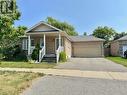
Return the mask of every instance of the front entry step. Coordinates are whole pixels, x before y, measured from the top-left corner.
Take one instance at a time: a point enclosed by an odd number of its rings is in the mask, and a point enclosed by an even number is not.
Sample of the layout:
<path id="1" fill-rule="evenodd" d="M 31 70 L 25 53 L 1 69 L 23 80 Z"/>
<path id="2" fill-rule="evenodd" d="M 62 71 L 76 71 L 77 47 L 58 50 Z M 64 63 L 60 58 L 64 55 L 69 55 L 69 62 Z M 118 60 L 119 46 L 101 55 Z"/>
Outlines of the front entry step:
<path id="1" fill-rule="evenodd" d="M 44 55 L 44 56 L 42 60 L 42 62 L 55 63 L 56 61 L 56 54 L 48 54 Z"/>

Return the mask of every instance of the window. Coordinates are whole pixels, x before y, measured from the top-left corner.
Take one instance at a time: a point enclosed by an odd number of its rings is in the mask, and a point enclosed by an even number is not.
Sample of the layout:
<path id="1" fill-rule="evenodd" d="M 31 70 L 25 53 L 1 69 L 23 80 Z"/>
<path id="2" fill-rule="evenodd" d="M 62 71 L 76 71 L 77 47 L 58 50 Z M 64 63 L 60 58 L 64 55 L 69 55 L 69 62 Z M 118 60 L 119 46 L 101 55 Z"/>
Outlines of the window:
<path id="1" fill-rule="evenodd" d="M 35 46 L 35 44 L 34 39 L 31 39 L 31 46 Z"/>
<path id="2" fill-rule="evenodd" d="M 64 44 L 63 46 L 64 43 L 64 39 L 62 38 L 61 38 L 61 45 L 63 48 Z"/>
<path id="3" fill-rule="evenodd" d="M 28 40 L 27 39 L 23 39 L 22 42 L 22 49 L 24 50 L 28 50 Z"/>
<path id="4" fill-rule="evenodd" d="M 44 46 L 44 42 L 42 38 L 40 40 L 40 47 L 43 47 Z"/>
<path id="5" fill-rule="evenodd" d="M 55 45 L 56 43 L 56 49 L 58 49 L 59 43 L 59 38 L 56 38 Z M 63 48 L 64 41 L 62 37 L 61 40 L 61 45 Z"/>

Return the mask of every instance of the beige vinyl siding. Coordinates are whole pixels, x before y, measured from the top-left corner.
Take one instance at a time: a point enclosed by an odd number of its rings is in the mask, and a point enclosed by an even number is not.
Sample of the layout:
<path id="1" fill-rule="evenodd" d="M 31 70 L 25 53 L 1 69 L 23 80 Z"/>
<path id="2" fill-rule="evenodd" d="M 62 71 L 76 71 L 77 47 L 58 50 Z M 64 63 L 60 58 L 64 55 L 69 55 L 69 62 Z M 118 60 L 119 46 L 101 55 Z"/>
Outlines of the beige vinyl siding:
<path id="1" fill-rule="evenodd" d="M 114 56 L 119 56 L 119 42 L 117 41 L 113 42 L 111 44 L 111 55 Z"/>
<path id="2" fill-rule="evenodd" d="M 42 24 L 38 26 L 31 31 L 45 31 L 52 30 L 54 29 L 50 27 L 43 24 Z"/>
<path id="3" fill-rule="evenodd" d="M 103 50 L 102 46 L 102 42 L 76 42 L 72 44 L 73 46 L 72 45 L 73 51 L 73 56 L 76 57 L 102 57 L 103 56 L 103 52 L 102 48 Z"/>
<path id="4" fill-rule="evenodd" d="M 70 58 L 72 55 L 72 46 L 70 40 L 68 40 L 65 36 L 64 39 L 64 47 L 65 53 L 68 55 L 66 56 Z"/>
<path id="5" fill-rule="evenodd" d="M 47 35 L 46 40 L 46 53 L 48 54 L 55 53 L 55 37 L 53 37 L 49 36 L 49 38 Z"/>

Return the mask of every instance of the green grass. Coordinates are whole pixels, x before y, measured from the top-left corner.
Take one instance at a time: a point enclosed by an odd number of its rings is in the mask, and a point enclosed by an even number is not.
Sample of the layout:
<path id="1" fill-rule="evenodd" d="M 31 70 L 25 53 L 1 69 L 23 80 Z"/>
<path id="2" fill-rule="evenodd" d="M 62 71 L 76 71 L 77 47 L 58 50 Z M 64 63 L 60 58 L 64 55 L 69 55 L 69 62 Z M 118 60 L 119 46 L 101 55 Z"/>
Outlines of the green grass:
<path id="1" fill-rule="evenodd" d="M 0 95 L 18 95 L 25 89 L 31 85 L 33 79 L 43 76 L 43 74 L 36 73 L 32 73 L 18 72 L 14 72 L 0 71 Z"/>
<path id="2" fill-rule="evenodd" d="M 1 62 L 0 63 L 0 67 L 4 67 L 2 68 L 6 67 L 13 68 L 52 68 L 57 65 L 54 63 L 41 63 L 39 64 L 26 62 L 13 62 L 7 61 L 3 61 Z"/>
<path id="3" fill-rule="evenodd" d="M 105 57 L 108 59 L 114 62 L 122 65 L 127 67 L 127 59 L 126 59 L 119 57 Z"/>

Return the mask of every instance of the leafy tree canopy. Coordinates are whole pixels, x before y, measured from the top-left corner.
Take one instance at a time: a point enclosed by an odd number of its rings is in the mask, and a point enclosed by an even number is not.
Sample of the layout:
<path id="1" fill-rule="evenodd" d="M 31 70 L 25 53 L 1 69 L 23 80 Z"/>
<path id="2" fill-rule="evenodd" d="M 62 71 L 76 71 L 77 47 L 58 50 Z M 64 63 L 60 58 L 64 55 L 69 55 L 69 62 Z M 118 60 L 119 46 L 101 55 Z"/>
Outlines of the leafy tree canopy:
<path id="1" fill-rule="evenodd" d="M 87 34 L 87 32 L 84 32 L 83 35 L 86 36 Z"/>
<path id="2" fill-rule="evenodd" d="M 114 37 L 114 40 L 116 40 L 126 35 L 127 35 L 127 33 L 126 32 L 122 32 L 120 33 L 116 33 Z"/>
<path id="3" fill-rule="evenodd" d="M 51 17 L 47 17 L 46 22 L 51 25 L 66 32 L 67 32 L 68 35 L 71 35 L 74 36 L 79 34 L 76 32 L 74 27 L 66 22 L 62 22 Z"/>
<path id="4" fill-rule="evenodd" d="M 116 32 L 113 28 L 110 28 L 106 26 L 102 27 L 101 26 L 99 27 L 93 31 L 93 36 L 100 38 L 107 40 L 105 41 L 107 42 L 113 39 Z"/>
<path id="5" fill-rule="evenodd" d="M 14 27 L 14 24 L 15 20 L 19 20 L 21 14 L 20 13 L 17 6 L 16 7 L 16 12 L 9 15 L 3 14 L 5 15 L 0 15 L 0 50 L 1 50 L 5 49 L 3 50 L 16 46 L 17 45 L 19 40 L 19 36 L 24 35 L 23 31 L 26 30 L 26 27 L 22 26 L 16 27 Z"/>

